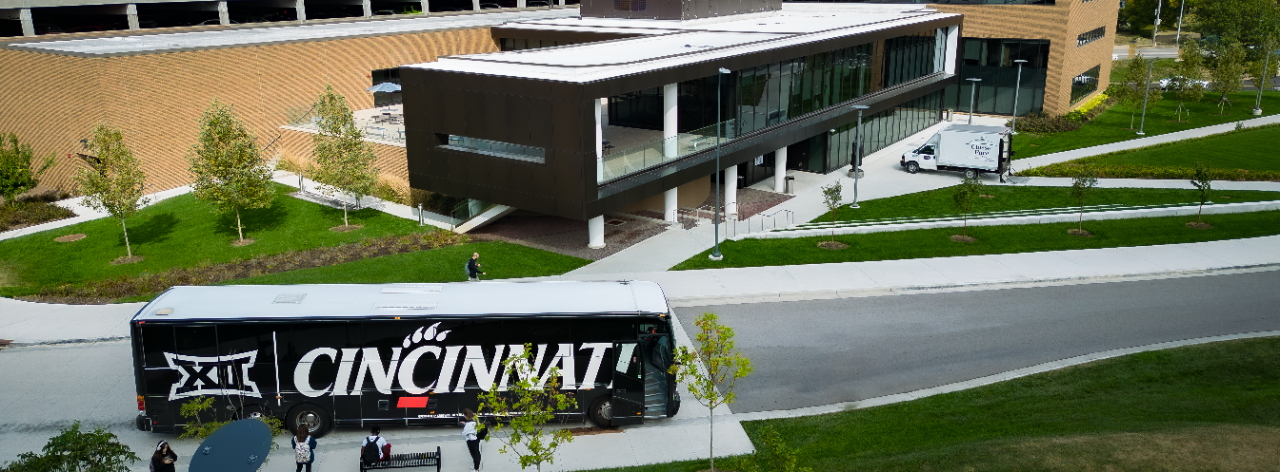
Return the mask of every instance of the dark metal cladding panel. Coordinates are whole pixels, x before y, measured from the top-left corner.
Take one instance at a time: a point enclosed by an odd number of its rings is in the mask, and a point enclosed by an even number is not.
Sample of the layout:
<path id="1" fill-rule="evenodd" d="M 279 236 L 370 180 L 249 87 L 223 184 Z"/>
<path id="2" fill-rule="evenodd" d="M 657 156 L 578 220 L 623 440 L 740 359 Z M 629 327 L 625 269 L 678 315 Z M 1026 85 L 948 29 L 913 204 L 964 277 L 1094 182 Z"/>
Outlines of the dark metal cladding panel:
<path id="1" fill-rule="evenodd" d="M 574 103 L 566 101 L 552 101 L 552 147 L 558 150 L 573 151 L 582 151 L 586 147 L 582 145 L 585 139 L 584 133 L 590 133 L 594 139 L 594 121 L 587 123 L 580 112 L 581 107 Z M 589 114 L 585 118 L 590 118 Z"/>
<path id="2" fill-rule="evenodd" d="M 465 124 L 461 132 L 454 134 L 459 134 L 464 136 L 478 138 L 486 138 L 490 135 L 487 119 L 488 109 L 485 105 L 485 93 L 474 91 L 461 90 L 456 93 L 462 97 L 462 101 L 465 105 L 459 116 L 465 116 Z"/>
<path id="3" fill-rule="evenodd" d="M 438 127 L 431 131 L 446 134 L 466 135 L 467 121 L 466 113 L 467 109 L 464 97 L 460 90 L 440 87 L 439 91 L 444 106 L 440 109 L 434 111 L 438 121 Z"/>
<path id="4" fill-rule="evenodd" d="M 512 138 L 508 124 L 511 114 L 511 107 L 505 95 L 493 92 L 483 92 L 483 106 L 485 110 L 483 134 L 475 134 L 471 136 L 507 142 L 525 144 L 525 142 Z"/>
<path id="5" fill-rule="evenodd" d="M 526 120 L 523 124 L 526 128 L 529 144 L 550 150 L 552 146 L 552 101 L 540 97 L 527 99 Z M 548 154 L 547 160 L 548 164 L 553 164 L 551 156 Z"/>

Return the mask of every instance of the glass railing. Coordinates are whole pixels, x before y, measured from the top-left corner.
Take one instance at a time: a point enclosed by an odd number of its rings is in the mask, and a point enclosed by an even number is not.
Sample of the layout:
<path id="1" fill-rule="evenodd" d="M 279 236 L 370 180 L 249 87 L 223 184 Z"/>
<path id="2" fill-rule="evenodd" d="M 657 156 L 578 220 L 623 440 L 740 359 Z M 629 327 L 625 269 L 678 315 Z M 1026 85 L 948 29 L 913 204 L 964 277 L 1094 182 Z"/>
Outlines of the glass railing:
<path id="1" fill-rule="evenodd" d="M 603 156 L 603 171 L 598 183 L 605 182 L 671 162 L 693 154 L 713 148 L 720 141 L 727 142 L 735 138 L 735 120 L 727 120 L 716 125 L 712 125 L 685 133 L 680 133 L 674 137 L 657 140 L 622 150 L 613 152 Z"/>
<path id="2" fill-rule="evenodd" d="M 462 151 L 473 152 L 494 156 L 540 163 L 545 163 L 545 152 L 544 148 L 491 140 L 453 135 L 449 135 L 447 147 L 454 148 Z"/>

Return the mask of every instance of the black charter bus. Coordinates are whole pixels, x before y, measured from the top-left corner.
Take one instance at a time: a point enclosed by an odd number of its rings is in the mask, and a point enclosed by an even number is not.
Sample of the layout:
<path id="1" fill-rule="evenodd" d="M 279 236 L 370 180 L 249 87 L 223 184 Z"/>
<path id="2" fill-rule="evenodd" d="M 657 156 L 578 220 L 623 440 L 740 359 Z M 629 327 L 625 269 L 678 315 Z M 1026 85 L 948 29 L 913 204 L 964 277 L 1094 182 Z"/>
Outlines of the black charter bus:
<path id="1" fill-rule="evenodd" d="M 579 409 L 566 414 L 568 419 L 584 420 L 588 416 L 599 425 L 631 424 L 676 415 L 680 402 L 673 375 L 668 373 L 673 361 L 672 324 L 666 298 L 655 282 L 577 282 L 173 287 L 145 306 L 130 322 L 140 430 L 178 432 L 186 425 L 178 410 L 185 402 L 212 395 L 219 420 L 267 414 L 285 418 L 291 432 L 301 423 L 318 435 L 334 426 L 456 424 L 463 408 L 477 408 L 479 392 L 505 388 L 516 373 L 505 372 L 501 361 L 531 345 L 532 375 L 545 384 L 551 366 L 561 369 L 562 390 L 576 398 Z"/>

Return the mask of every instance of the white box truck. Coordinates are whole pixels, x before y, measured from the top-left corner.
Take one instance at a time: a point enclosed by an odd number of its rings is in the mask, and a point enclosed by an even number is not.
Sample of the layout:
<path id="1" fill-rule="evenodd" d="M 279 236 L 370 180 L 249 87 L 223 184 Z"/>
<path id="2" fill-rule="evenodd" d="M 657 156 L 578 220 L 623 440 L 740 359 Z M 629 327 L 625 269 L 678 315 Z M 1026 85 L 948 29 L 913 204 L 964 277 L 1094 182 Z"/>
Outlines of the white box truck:
<path id="1" fill-rule="evenodd" d="M 931 137 L 925 144 L 914 150 L 903 154 L 900 165 L 912 174 L 925 170 L 942 170 L 963 171 L 966 177 L 974 178 L 983 173 L 994 173 L 1003 174 L 1007 166 L 1010 155 L 1010 128 L 997 126 L 963 125 L 951 125 Z"/>

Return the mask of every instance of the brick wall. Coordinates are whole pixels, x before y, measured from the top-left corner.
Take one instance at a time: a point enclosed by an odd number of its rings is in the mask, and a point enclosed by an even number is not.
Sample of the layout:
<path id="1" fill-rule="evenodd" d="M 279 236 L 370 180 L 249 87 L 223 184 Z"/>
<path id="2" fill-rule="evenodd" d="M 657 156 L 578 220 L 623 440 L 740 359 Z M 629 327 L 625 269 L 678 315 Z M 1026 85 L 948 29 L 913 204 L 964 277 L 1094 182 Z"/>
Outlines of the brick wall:
<path id="1" fill-rule="evenodd" d="M 1101 65 L 1098 91 L 1104 91 L 1109 84 L 1110 61 L 1120 0 L 1058 0 L 1056 5 L 975 5 L 931 4 L 930 7 L 945 12 L 965 14 L 962 33 L 964 37 L 993 38 L 1046 39 L 1050 41 L 1050 51 L 1044 101 L 1044 112 L 1051 114 L 1065 113 L 1073 108 L 1070 102 L 1071 79 L 1097 65 Z M 1107 29 L 1107 36 L 1082 47 L 1076 47 L 1078 35 L 1103 26 Z"/>
<path id="2" fill-rule="evenodd" d="M 31 144 L 40 155 L 56 154 L 58 163 L 45 179 L 45 186 L 69 189 L 75 169 L 83 164 L 72 154 L 84 151 L 79 140 L 87 138 L 93 126 L 101 121 L 123 128 L 127 144 L 142 161 L 151 193 L 189 183 L 185 156 L 197 137 L 199 116 L 215 97 L 230 105 L 255 134 L 261 147 L 282 136 L 268 152 L 268 158 L 284 152 L 303 159 L 310 159 L 311 136 L 279 130 L 290 111 L 305 112 L 326 84 L 332 84 L 354 110 L 373 107 L 368 71 L 436 60 L 437 56 L 498 51 L 487 27 L 450 31 L 103 58 L 87 58 L 0 49 L 0 126 L 0 132 L 15 132 L 23 142 Z M 379 166 L 387 173 L 408 178 L 403 147 L 375 146 Z"/>

